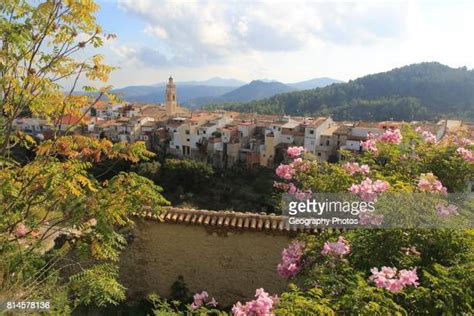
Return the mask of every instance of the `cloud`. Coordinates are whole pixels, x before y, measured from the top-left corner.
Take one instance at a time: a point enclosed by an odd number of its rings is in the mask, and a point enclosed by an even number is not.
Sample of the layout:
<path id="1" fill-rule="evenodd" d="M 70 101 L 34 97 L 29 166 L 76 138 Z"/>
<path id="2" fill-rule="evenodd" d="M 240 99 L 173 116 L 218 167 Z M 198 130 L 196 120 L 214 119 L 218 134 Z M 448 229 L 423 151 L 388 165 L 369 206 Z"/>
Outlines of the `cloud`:
<path id="1" fill-rule="evenodd" d="M 372 3 L 368 2 L 356 3 L 302 1 L 285 2 L 265 0 L 252 2 L 218 1 L 166 1 L 144 0 L 119 0 L 119 8 L 143 21 L 147 25 L 144 32 L 155 38 L 163 49 L 144 47 L 134 52 L 138 59 L 149 66 L 160 67 L 173 65 L 194 66 L 215 63 L 240 54 L 284 52 L 293 52 L 303 50 L 313 43 L 326 43 L 332 45 L 370 45 L 380 40 L 400 37 L 405 31 L 405 3 Z"/>
<path id="2" fill-rule="evenodd" d="M 125 45 L 109 45 L 110 49 L 118 56 L 121 58 L 125 59 L 129 59 L 135 57 L 136 53 L 136 49 L 133 48 Z"/>

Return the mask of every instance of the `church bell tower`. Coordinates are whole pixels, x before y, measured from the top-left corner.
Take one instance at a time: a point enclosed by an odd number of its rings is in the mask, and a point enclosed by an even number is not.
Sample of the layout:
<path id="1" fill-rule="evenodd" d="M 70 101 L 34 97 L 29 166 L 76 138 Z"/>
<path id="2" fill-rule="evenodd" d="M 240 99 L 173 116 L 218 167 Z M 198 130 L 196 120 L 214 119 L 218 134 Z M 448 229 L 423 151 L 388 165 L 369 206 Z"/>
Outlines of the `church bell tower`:
<path id="1" fill-rule="evenodd" d="M 172 115 L 176 113 L 177 113 L 178 108 L 176 96 L 176 86 L 173 81 L 173 79 L 170 75 L 168 83 L 166 87 L 166 96 L 165 107 L 167 115 Z"/>

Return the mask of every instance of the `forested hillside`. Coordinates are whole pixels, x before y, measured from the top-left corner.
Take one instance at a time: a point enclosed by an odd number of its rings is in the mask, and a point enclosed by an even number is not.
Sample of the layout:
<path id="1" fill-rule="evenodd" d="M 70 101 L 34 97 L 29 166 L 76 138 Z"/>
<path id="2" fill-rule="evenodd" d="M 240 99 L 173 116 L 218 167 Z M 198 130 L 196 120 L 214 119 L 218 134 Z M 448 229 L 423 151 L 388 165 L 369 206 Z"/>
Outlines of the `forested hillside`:
<path id="1" fill-rule="evenodd" d="M 433 120 L 442 117 L 454 117 L 474 119 L 474 71 L 466 68 L 453 68 L 434 62 L 411 65 L 381 73 L 365 76 L 347 83 L 334 84 L 327 87 L 281 94 L 262 100 L 246 103 L 232 103 L 212 105 L 207 108 L 222 108 L 247 112 L 256 112 L 268 114 L 276 114 L 283 113 L 293 115 L 325 115 L 330 114 L 337 119 L 356 119 L 379 120 L 393 119 L 398 120 L 429 119 Z"/>

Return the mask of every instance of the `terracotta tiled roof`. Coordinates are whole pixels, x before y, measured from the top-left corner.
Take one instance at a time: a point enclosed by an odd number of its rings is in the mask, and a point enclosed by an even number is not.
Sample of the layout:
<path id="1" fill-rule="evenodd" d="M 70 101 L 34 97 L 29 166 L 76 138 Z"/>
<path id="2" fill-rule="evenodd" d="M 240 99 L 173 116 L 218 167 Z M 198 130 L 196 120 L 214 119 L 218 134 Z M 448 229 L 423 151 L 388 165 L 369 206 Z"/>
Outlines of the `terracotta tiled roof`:
<path id="1" fill-rule="evenodd" d="M 65 125 L 75 125 L 81 122 L 89 121 L 91 118 L 90 116 L 86 115 L 82 116 L 78 116 L 69 114 L 65 114 L 67 115 L 63 115 L 60 120 L 60 124 Z"/>
<path id="2" fill-rule="evenodd" d="M 226 211 L 220 211 L 200 210 L 183 208 L 165 207 L 163 212 L 159 215 L 154 215 L 145 211 L 143 215 L 146 219 L 151 220 L 189 224 L 223 227 L 231 229 L 253 230 L 283 232 L 297 231 L 316 232 L 319 230 L 290 227 L 288 221 L 286 221 L 287 217 L 279 215 L 262 213 L 257 213 Z"/>

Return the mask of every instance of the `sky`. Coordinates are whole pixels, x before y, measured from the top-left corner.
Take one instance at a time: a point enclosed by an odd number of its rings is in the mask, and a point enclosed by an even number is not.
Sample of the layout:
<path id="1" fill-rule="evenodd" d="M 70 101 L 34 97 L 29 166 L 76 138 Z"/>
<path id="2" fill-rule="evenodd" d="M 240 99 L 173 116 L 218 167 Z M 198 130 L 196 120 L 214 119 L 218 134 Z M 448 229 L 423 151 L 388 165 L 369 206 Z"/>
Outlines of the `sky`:
<path id="1" fill-rule="evenodd" d="M 152 84 L 165 81 L 171 74 L 178 81 L 205 80 L 214 77 L 233 78 L 248 82 L 255 79 L 269 79 L 289 83 L 320 77 L 329 77 L 346 81 L 368 74 L 386 71 L 409 64 L 427 61 L 437 61 L 450 66 L 474 68 L 474 1 L 438 0 L 415 1 L 359 1 L 355 2 L 303 0 L 284 1 L 276 0 L 210 0 L 165 1 L 159 0 L 97 0 L 101 7 L 96 17 L 106 32 L 117 35 L 116 39 L 107 41 L 99 51 L 105 55 L 107 63 L 121 68 L 111 75 L 110 83 L 116 87 Z"/>

